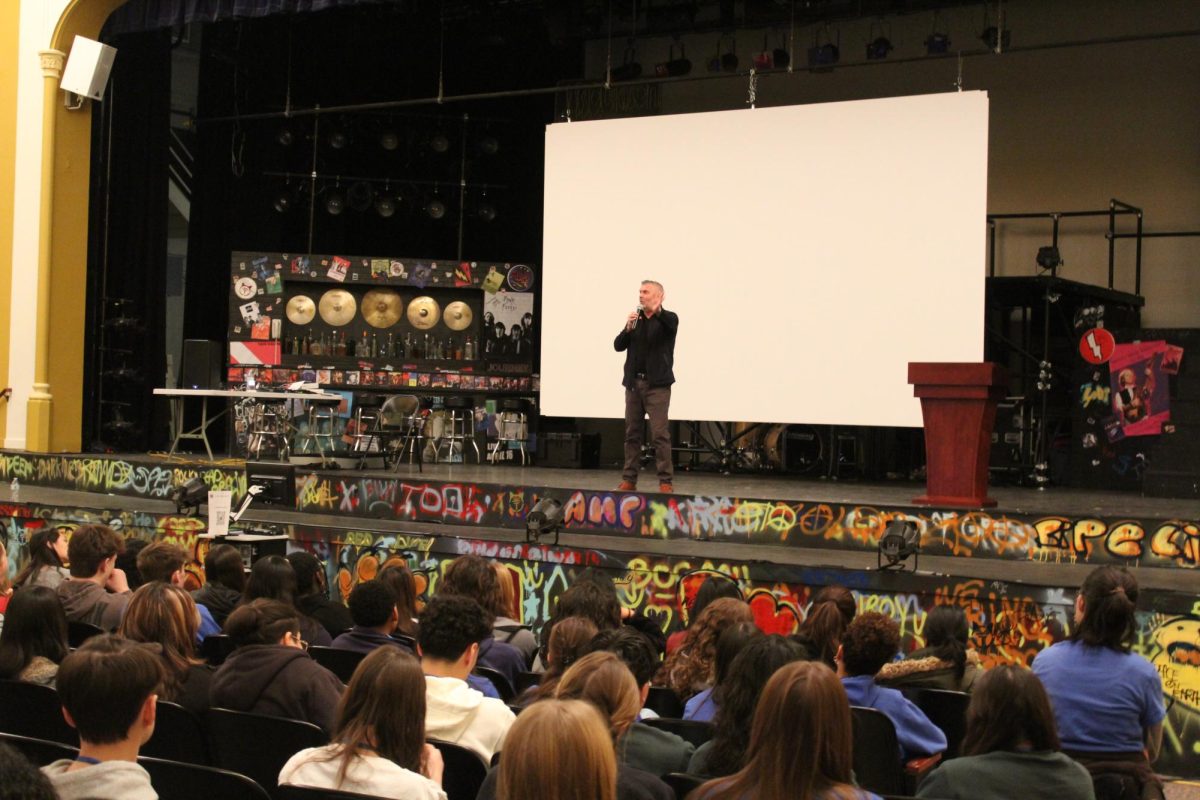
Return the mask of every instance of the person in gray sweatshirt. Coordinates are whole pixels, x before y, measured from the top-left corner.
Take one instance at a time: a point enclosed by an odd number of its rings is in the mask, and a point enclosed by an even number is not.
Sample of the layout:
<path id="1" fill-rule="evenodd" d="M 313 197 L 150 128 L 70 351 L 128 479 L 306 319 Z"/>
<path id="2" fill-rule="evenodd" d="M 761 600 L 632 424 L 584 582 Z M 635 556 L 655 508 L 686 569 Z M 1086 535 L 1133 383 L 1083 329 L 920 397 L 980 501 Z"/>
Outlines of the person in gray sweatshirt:
<path id="1" fill-rule="evenodd" d="M 57 588 L 58 595 L 63 604 L 68 621 L 82 621 L 110 631 L 116 631 L 131 594 L 125 572 L 116 566 L 116 557 L 124 551 L 124 539 L 109 527 L 101 524 L 89 524 L 81 527 L 72 534 L 68 547 L 71 578 L 60 583 Z"/>
<path id="2" fill-rule="evenodd" d="M 63 661 L 58 673 L 57 688 L 67 722 L 78 731 L 80 739 L 79 755 L 74 759 L 61 759 L 42 768 L 62 800 L 81 800 L 86 797 L 101 800 L 158 800 L 149 775 L 137 762 L 139 750 L 154 732 L 158 688 L 163 678 L 159 661 L 149 649 L 112 634 L 92 637 Z"/>

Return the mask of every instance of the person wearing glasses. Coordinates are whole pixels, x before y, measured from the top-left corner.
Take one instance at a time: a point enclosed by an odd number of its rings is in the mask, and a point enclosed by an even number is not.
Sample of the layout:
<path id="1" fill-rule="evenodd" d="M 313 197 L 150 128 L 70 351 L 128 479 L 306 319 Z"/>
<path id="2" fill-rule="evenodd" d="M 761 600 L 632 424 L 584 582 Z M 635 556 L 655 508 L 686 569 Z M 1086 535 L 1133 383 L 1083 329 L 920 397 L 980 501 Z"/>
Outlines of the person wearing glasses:
<path id="1" fill-rule="evenodd" d="M 237 648 L 218 670 L 212 681 L 212 706 L 246 712 L 303 720 L 317 725 L 328 733 L 334 726 L 334 712 L 344 688 L 340 680 L 306 654 L 308 643 L 301 638 L 299 614 L 294 608 L 279 601 L 259 599 L 238 607 L 228 618 L 225 629 Z"/>

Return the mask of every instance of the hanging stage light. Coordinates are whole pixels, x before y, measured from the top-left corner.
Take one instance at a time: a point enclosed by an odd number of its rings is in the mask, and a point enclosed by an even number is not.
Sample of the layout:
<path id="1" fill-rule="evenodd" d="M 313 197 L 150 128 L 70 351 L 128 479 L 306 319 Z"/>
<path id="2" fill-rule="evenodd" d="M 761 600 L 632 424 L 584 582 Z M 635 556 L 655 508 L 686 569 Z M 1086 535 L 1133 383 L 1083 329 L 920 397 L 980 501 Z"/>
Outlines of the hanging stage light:
<path id="1" fill-rule="evenodd" d="M 281 214 L 289 212 L 293 206 L 295 201 L 295 194 L 291 187 L 288 186 L 276 193 L 273 202 L 274 209 Z"/>
<path id="2" fill-rule="evenodd" d="M 399 136 L 394 130 L 388 129 L 381 133 L 379 137 L 379 144 L 382 149 L 389 152 L 394 151 L 399 147 Z"/>
<path id="3" fill-rule="evenodd" d="M 480 220 L 490 223 L 494 221 L 497 215 L 495 207 L 491 204 L 485 201 L 480 204 L 478 208 L 477 215 Z"/>
<path id="4" fill-rule="evenodd" d="M 349 135 L 345 128 L 340 124 L 336 124 L 330 132 L 327 139 L 329 146 L 335 150 L 342 150 L 346 148 L 350 141 Z"/>
<path id="5" fill-rule="evenodd" d="M 276 142 L 280 145 L 286 147 L 290 146 L 295 140 L 295 134 L 292 126 L 288 123 L 284 123 L 278 130 L 276 134 Z"/>
<path id="6" fill-rule="evenodd" d="M 440 131 L 433 134 L 429 140 L 429 146 L 430 150 L 439 155 L 447 153 L 450 148 L 450 141 L 447 135 Z"/>
<path id="7" fill-rule="evenodd" d="M 432 219 L 439 220 L 445 217 L 447 210 L 446 205 L 435 195 L 427 203 L 425 207 L 426 214 Z"/>
<path id="8" fill-rule="evenodd" d="M 494 136 L 486 135 L 480 139 L 477 145 L 477 150 L 481 155 L 488 156 L 493 156 L 497 154 L 500 148 L 498 140 Z"/>
<path id="9" fill-rule="evenodd" d="M 325 202 L 325 209 L 330 215 L 335 216 L 342 214 L 346 207 L 346 197 L 340 186 L 336 186 L 328 192 Z"/>
<path id="10" fill-rule="evenodd" d="M 374 191 L 371 185 L 366 181 L 357 181 L 350 185 L 347 195 L 347 204 L 353 209 L 360 212 L 366 211 L 372 206 L 374 198 Z"/>
<path id="11" fill-rule="evenodd" d="M 375 200 L 374 207 L 377 214 L 382 218 L 391 218 L 396 213 L 396 199 L 386 194 L 381 194 Z"/>
<path id="12" fill-rule="evenodd" d="M 894 49 L 890 40 L 883 36 L 879 36 L 867 44 L 866 49 L 866 56 L 868 60 L 881 60 L 886 58 L 888 53 Z"/>
<path id="13" fill-rule="evenodd" d="M 1009 48 L 1011 40 L 1011 31 L 1006 28 L 1001 32 L 998 33 L 997 27 L 993 25 L 985 28 L 981 33 L 980 38 L 990 50 L 997 51 Z"/>

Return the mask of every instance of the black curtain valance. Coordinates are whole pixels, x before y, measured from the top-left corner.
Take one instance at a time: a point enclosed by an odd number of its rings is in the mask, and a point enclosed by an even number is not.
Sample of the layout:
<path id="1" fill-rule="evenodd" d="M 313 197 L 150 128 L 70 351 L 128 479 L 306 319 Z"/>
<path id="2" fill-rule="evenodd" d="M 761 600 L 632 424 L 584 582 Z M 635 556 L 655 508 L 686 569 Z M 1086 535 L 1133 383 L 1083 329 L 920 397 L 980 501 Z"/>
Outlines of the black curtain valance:
<path id="1" fill-rule="evenodd" d="M 409 0 L 131 0 L 111 15 L 104 28 L 104 38 L 123 34 L 177 27 L 193 22 L 216 22 L 226 20 L 264 17 L 269 15 L 306 13 L 362 5 L 382 5 L 387 4 L 407 6 L 411 4 Z"/>

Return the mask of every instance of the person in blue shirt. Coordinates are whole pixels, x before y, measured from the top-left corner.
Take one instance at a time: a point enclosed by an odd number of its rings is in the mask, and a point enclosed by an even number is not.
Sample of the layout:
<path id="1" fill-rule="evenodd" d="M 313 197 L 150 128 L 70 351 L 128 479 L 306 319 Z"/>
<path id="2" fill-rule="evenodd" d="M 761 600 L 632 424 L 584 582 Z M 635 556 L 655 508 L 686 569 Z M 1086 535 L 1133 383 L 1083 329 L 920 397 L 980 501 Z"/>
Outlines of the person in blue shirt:
<path id="1" fill-rule="evenodd" d="M 768 680 L 756 709 L 744 768 L 728 777 L 718 778 L 701 785 L 690 797 L 702 800 L 878 800 L 878 795 L 856 788 L 852 777 L 853 745 L 850 705 L 836 675 L 824 663 L 800 661 L 784 665 Z"/>
<path id="2" fill-rule="evenodd" d="M 1144 796 L 1162 796 L 1161 783 L 1150 766 L 1160 751 L 1165 713 L 1161 678 L 1153 665 L 1143 657 L 1129 651 L 1136 632 L 1137 581 L 1130 571 L 1112 567 L 1100 567 L 1089 573 L 1076 599 L 1074 613 L 1075 628 L 1069 640 L 1050 646 L 1035 657 L 1032 668 L 1044 685 L 1053 708 L 1064 752 L 1090 768 L 1095 763 L 1093 774 L 1107 772 L 1114 762 L 1121 762 L 1136 775 Z"/>
<path id="3" fill-rule="evenodd" d="M 903 761 L 943 752 L 947 745 L 945 734 L 927 718 L 925 714 L 899 691 L 877 685 L 874 677 L 881 667 L 895 658 L 899 645 L 899 630 L 896 621 L 876 612 L 867 612 L 856 617 L 846 629 L 836 656 L 838 671 L 851 705 L 876 709 L 887 715 L 894 725 Z"/>
<path id="4" fill-rule="evenodd" d="M 164 541 L 159 541 L 146 546 L 138 553 L 136 561 L 137 568 L 145 583 L 160 581 L 186 589 L 186 574 L 184 567 L 188 559 L 183 547 Z M 209 636 L 220 633 L 221 629 L 206 606 L 201 603 L 195 603 L 200 619 L 197 636 L 197 645 Z"/>

